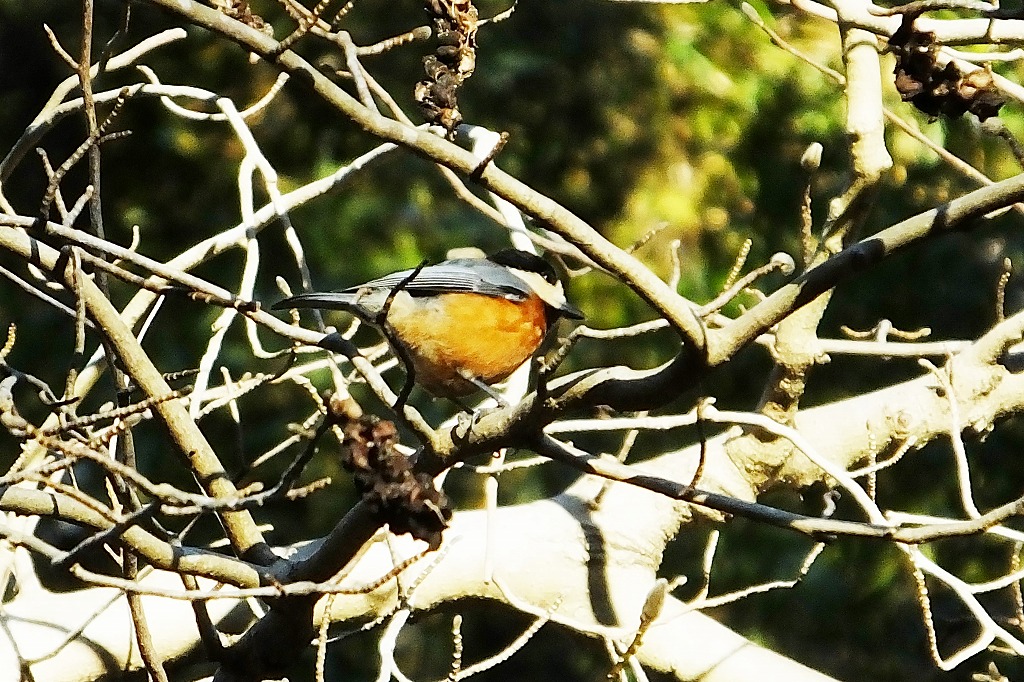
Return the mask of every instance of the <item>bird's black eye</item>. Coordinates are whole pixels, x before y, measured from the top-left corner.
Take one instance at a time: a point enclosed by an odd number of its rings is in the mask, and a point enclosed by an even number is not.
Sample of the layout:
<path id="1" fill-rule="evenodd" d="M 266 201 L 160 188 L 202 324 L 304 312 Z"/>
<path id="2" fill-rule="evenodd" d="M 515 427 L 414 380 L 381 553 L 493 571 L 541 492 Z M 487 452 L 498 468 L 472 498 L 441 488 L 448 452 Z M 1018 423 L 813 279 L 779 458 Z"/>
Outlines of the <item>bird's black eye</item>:
<path id="1" fill-rule="evenodd" d="M 557 283 L 557 275 L 553 267 L 545 260 L 534 254 L 516 249 L 505 249 L 490 256 L 489 260 L 500 265 L 515 269 L 539 274 L 548 282 L 552 284 Z"/>

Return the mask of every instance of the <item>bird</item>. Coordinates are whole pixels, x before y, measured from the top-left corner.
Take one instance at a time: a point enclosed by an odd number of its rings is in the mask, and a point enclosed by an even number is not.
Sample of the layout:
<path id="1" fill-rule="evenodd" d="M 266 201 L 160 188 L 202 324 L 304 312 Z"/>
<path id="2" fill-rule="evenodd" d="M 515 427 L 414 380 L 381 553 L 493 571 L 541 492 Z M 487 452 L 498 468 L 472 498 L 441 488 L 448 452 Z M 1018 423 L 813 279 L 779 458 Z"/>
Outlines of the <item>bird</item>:
<path id="1" fill-rule="evenodd" d="M 560 318 L 583 319 L 583 313 L 566 299 L 563 287 L 550 263 L 535 254 L 515 249 L 504 249 L 484 258 L 458 258 L 393 273 L 340 291 L 301 293 L 273 304 L 273 309 L 317 308 L 347 311 L 374 325 L 386 324 L 385 336 L 392 345 L 401 344 L 397 354 L 411 364 L 415 383 L 437 397 L 456 399 L 482 390 L 495 397 L 490 385 L 503 381 L 534 354 L 555 322 Z"/>

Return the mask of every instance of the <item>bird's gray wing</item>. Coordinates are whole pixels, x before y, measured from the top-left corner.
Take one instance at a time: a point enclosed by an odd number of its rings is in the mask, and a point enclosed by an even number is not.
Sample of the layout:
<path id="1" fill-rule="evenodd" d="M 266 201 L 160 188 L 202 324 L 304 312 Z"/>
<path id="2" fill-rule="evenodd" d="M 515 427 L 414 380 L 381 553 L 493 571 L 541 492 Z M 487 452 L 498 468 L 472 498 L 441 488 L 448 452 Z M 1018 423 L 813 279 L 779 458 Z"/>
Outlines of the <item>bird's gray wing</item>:
<path id="1" fill-rule="evenodd" d="M 483 259 L 456 259 L 424 267 L 417 272 L 413 269 L 398 272 L 346 289 L 342 293 L 353 294 L 370 289 L 381 289 L 390 290 L 401 285 L 401 290 L 413 296 L 426 296 L 450 293 L 474 293 L 496 297 L 525 298 L 531 293 L 527 284 L 503 267 Z"/>
<path id="2" fill-rule="evenodd" d="M 417 297 L 454 293 L 471 293 L 520 300 L 527 298 L 532 292 L 526 283 L 502 266 L 483 259 L 455 259 L 421 268 L 418 272 L 414 269 L 396 272 L 344 290 L 332 292 L 312 292 L 297 295 L 275 303 L 271 309 L 311 308 L 346 310 L 370 317 L 381 309 L 389 292 L 400 285 L 400 290 Z"/>

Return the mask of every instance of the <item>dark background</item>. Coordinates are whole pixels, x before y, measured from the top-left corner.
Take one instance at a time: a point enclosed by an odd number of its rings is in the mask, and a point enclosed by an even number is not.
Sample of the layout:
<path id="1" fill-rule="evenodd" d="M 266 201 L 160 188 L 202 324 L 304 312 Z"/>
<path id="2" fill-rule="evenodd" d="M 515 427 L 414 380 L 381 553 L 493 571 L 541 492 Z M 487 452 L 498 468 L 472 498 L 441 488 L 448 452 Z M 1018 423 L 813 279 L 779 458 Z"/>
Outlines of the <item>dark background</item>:
<path id="1" fill-rule="evenodd" d="M 511 134 L 498 164 L 572 210 L 622 247 L 658 228 L 662 230 L 636 252 L 660 274 L 669 275 L 671 243 L 680 240 L 681 293 L 701 303 L 716 294 L 745 238 L 753 241 L 748 264 L 759 265 L 779 250 L 799 254 L 800 155 L 811 141 L 824 144 L 823 166 L 814 179 L 814 215 L 819 226 L 828 200 L 846 186 L 849 169 L 841 90 L 818 72 L 777 48 L 730 3 L 666 8 L 608 2 L 556 3 L 522 0 L 509 20 L 481 29 L 476 72 L 459 94 L 466 121 Z M 712 614 L 756 642 L 845 680 L 967 680 L 992 658 L 1007 675 L 1023 672 L 1012 659 L 985 654 L 944 675 L 930 663 L 914 585 L 899 551 L 864 540 L 833 542 L 800 586 L 746 599 Z M 108 239 L 127 245 L 134 224 L 142 230 L 141 253 L 163 259 L 239 221 L 237 170 L 243 151 L 225 124 L 181 120 L 152 99 L 126 105 L 115 126 L 134 135 L 103 146 L 103 210 Z M 471 244 L 491 251 L 508 243 L 503 230 L 458 200 L 431 164 L 399 150 L 370 165 L 338 190 L 293 213 L 317 286 L 336 289 Z M 994 293 L 1004 257 L 1020 258 L 1019 216 L 1012 214 L 967 235 L 950 235 L 905 252 L 837 291 L 820 333 L 835 336 L 841 324 L 864 330 L 886 317 L 903 330 L 929 326 L 934 339 L 973 338 L 995 321 Z M 48 23 L 68 51 L 77 55 L 82 10 L 77 3 L 0 3 L 0 150 L 9 150 L 69 70 L 52 52 L 41 24 Z M 250 125 L 286 192 L 323 176 L 375 145 L 373 140 L 293 83 Z M 231 97 L 241 109 L 265 92 L 277 74 L 265 64 L 250 65 L 240 48 L 191 27 L 188 39 L 162 48 L 143 59 L 166 83 L 195 85 Z M 876 230 L 976 187 L 898 131 L 889 144 L 896 162 L 865 229 Z M 794 575 L 808 546 L 803 538 L 738 520 L 724 526 L 711 594 Z M 18 341 L 7 362 L 59 387 L 72 363 L 73 323 L 0 280 L 0 324 L 17 323 Z M 282 437 L 286 422 L 299 420 L 294 392 L 262 391 L 240 399 L 241 432 L 220 412 L 201 423 L 227 464 L 238 472 Z M 939 442 L 909 456 L 879 481 L 882 506 L 941 514 L 958 512 L 949 447 Z M 525 650 L 480 679 L 593 679 L 603 676 L 605 656 L 600 645 L 547 626 Z M 336 480 L 325 494 L 260 512 L 276 529 L 270 540 L 284 544 L 323 534 L 341 517 L 353 497 L 333 451 L 325 446 L 310 472 Z M 192 301 L 169 301 L 146 347 L 165 372 L 195 367 L 218 311 Z M 979 506 L 986 509 L 1019 494 L 1024 472 L 1016 460 L 1022 430 L 1013 422 L 982 442 L 969 442 Z M 919 374 L 913 361 L 835 357 L 812 375 L 807 404 L 825 402 Z M 930 122 L 895 97 L 889 85 L 889 105 L 997 180 L 1020 171 L 1004 144 L 983 134 L 975 120 Z M 596 328 L 649 319 L 650 311 L 612 279 L 593 273 L 572 283 L 569 294 Z M 446 674 L 451 614 L 432 614 L 405 631 L 399 651 L 405 672 L 422 680 Z M 708 379 L 701 392 L 717 397 L 719 406 L 750 409 L 760 395 L 769 362 L 764 350 L 752 347 Z M 358 44 L 369 44 L 427 22 L 420 2 L 363 0 L 344 23 Z M 505 646 L 524 628 L 525 618 L 487 604 L 458 604 L 465 616 L 466 660 L 476 660 Z M 618 363 L 650 367 L 674 352 L 669 334 L 582 345 L 570 356 L 569 368 Z M 415 43 L 364 63 L 414 120 L 420 120 L 411 95 L 430 45 Z M 977 581 L 1004 571 L 1010 551 L 1006 544 L 948 541 L 933 547 L 942 564 Z M 834 69 L 841 67 L 835 28 L 770 7 L 775 28 Z M 546 496 L 570 483 L 574 474 L 553 465 L 502 478 L 504 503 Z M 338 679 L 374 679 L 376 637 L 361 633 L 330 649 Z M 28 154 L 3 189 L 21 214 L 34 215 L 46 184 L 38 156 Z M 263 259 L 258 293 L 266 300 L 276 299 L 275 274 L 298 281 L 278 227 L 262 234 Z M 150 425 L 141 429 L 141 468 L 152 476 L 185 484 L 189 477 Z M 670 546 L 663 573 L 697 576 L 707 529 L 690 528 Z M 84 119 L 75 115 L 56 126 L 41 142 L 56 166 L 84 139 Z M 174 19 L 143 4 L 133 4 L 130 28 L 114 51 L 174 24 Z M 934 606 L 944 647 L 971 636 L 971 622 L 938 593 Z M 275 362 L 255 359 L 236 328 L 220 359 L 234 373 L 275 370 Z M 122 4 L 100 1 L 97 6 L 95 55 L 123 19 Z M 231 287 L 242 261 L 234 252 L 199 269 L 196 274 Z M 764 501 L 795 509 L 816 509 L 822 490 L 779 494 Z M 638 458 L 694 438 L 691 433 L 640 438 Z M 335 48 L 309 38 L 297 49 L 315 62 L 340 63 Z M 291 27 L 278 5 L 253 5 L 283 37 Z M 461 505 L 476 505 L 475 482 L 455 479 L 452 490 Z M 64 182 L 65 197 L 76 197 L 86 182 L 81 163 Z M 130 70 L 98 78 L 97 91 L 140 78 Z M 0 433 L 0 460 L 14 461 L 17 443 Z M 1021 287 L 1011 279 L 1006 308 L 1019 308 Z M 417 396 L 433 420 L 449 410 Z M 500 2 L 480 2 L 481 17 L 506 9 Z M 1010 129 L 1021 129 L 1018 108 L 1003 111 Z M 113 397 L 109 387 L 89 398 L 92 409 Z M 133 291 L 115 283 L 113 298 L 123 305 Z M 1009 618 L 1011 604 L 1001 592 L 994 607 Z M 693 395 L 666 409 L 687 410 Z"/>

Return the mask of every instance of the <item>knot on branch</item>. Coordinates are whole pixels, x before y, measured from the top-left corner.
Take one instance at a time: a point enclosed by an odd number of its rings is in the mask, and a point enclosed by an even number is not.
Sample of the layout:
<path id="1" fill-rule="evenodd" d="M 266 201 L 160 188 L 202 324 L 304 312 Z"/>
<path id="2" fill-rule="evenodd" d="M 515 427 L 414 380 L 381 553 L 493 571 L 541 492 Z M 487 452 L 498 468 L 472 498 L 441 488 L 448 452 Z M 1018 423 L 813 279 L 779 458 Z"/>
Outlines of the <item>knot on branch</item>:
<path id="1" fill-rule="evenodd" d="M 442 532 L 452 515 L 447 497 L 434 486 L 433 479 L 429 474 L 413 471 L 410 459 L 396 450 L 398 434 L 394 423 L 371 416 L 348 420 L 343 427 L 346 446 L 342 461 L 345 469 L 352 472 L 356 487 L 363 499 L 396 534 L 409 533 L 415 538 L 425 541 L 435 550 L 440 544 Z"/>
<path id="2" fill-rule="evenodd" d="M 965 73 L 953 60 L 941 65 L 939 58 L 939 49 L 933 33 L 916 30 L 913 25 L 919 13 L 906 13 L 900 27 L 889 40 L 889 48 L 896 56 L 895 85 L 903 100 L 911 102 L 914 106 L 934 119 L 940 116 L 956 119 L 966 112 L 974 114 L 982 121 L 997 115 L 1006 99 L 995 84 L 991 70 L 987 68 Z"/>
<path id="3" fill-rule="evenodd" d="M 462 82 L 471 76 L 475 68 L 476 35 L 478 24 L 478 12 L 470 0 L 426 0 L 427 11 L 432 15 L 435 32 L 440 43 L 434 53 L 423 58 L 423 65 L 427 78 L 417 83 L 414 92 L 415 99 L 428 122 L 444 127 L 449 134 L 462 122 L 462 115 L 458 108 L 457 91 Z"/>

